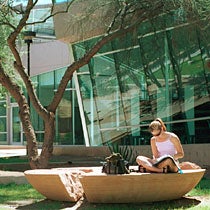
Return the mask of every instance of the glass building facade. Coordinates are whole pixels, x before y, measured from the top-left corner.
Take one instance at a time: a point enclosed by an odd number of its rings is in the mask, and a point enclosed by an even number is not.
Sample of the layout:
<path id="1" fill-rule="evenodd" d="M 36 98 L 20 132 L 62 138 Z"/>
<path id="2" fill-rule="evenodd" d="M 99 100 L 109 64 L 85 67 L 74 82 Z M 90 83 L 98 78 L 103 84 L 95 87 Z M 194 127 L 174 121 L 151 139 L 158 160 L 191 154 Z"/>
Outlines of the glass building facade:
<path id="1" fill-rule="evenodd" d="M 79 70 L 77 74 L 83 103 L 83 107 L 86 118 L 86 123 L 91 145 L 103 145 L 111 141 L 118 141 L 122 144 L 131 144 L 135 145 L 144 144 L 148 144 L 151 136 L 148 132 L 148 124 L 157 117 L 162 118 L 166 123 L 168 130 L 176 133 L 180 137 L 182 144 L 201 143 L 209 143 L 210 129 L 210 112 L 208 107 L 210 107 L 209 93 L 210 89 L 210 70 L 208 65 L 209 49 L 209 30 L 200 32 L 193 26 L 183 24 L 176 27 L 169 27 L 165 30 L 160 29 L 153 32 L 140 29 L 139 33 L 130 33 L 124 38 L 117 39 L 105 45 L 92 59 L 90 63 Z M 91 47 L 95 40 L 92 39 L 87 41 L 73 45 L 75 59 L 80 58 Z M 153 26 L 146 23 L 144 28 L 148 29 Z"/>
<path id="2" fill-rule="evenodd" d="M 168 130 L 176 133 L 183 144 L 210 143 L 210 60 L 210 31 L 208 27 L 201 31 L 196 25 L 189 25 L 181 21 L 177 25 L 177 19 L 170 17 L 163 17 L 152 22 L 145 22 L 136 30 L 112 41 L 104 45 L 89 63 L 75 72 L 72 80 L 66 89 L 65 93 L 56 113 L 56 135 L 55 144 L 64 145 L 75 145 L 98 146 L 116 142 L 123 145 L 148 145 L 151 136 L 148 130 L 148 124 L 157 117 L 161 117 L 166 124 Z M 24 144 L 24 137 L 18 115 L 18 108 L 11 99 L 0 100 L 0 128 L 1 144 L 8 144 L 8 135 L 11 143 L 17 143 Z M 52 99 L 66 68 L 65 67 L 32 77 L 38 97 L 43 105 L 47 106 Z M 101 37 L 95 37 L 85 41 L 69 44 L 70 56 L 75 60 L 81 58 Z M 32 120 L 40 145 L 43 140 L 43 123 L 31 106 Z M 8 115 L 12 125 L 12 134 L 9 134 L 7 121 Z M 45 34 L 54 35 L 52 27 L 48 27 Z M 46 31 L 37 27 L 34 31 Z M 8 104 L 13 109 L 7 109 Z"/>
<path id="3" fill-rule="evenodd" d="M 68 85 L 65 92 L 63 97 L 58 107 L 56 115 L 56 135 L 55 144 L 64 145 L 83 145 L 84 143 L 83 133 L 81 125 L 81 119 L 80 121 L 79 111 L 74 83 L 72 80 Z M 33 81 L 36 86 L 36 91 L 38 95 L 40 101 L 44 106 L 48 106 L 54 95 L 54 93 L 57 89 L 59 83 L 66 69 L 66 67 L 59 69 L 33 77 Z M 40 144 L 43 139 L 43 133 L 44 127 L 42 119 L 39 118 L 34 110 L 32 108 L 32 121 L 36 131 L 38 131 L 37 134 Z"/>

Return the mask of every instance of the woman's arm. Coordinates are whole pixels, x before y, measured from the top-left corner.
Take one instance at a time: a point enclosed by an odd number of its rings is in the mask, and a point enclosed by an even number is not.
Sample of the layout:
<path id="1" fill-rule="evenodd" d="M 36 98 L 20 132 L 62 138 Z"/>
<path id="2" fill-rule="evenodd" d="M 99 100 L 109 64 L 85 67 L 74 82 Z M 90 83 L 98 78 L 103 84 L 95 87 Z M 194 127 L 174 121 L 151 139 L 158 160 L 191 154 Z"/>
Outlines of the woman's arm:
<path id="1" fill-rule="evenodd" d="M 156 146 L 155 141 L 155 137 L 152 137 L 150 141 L 152 153 L 153 155 L 153 159 L 155 159 L 159 157 L 159 153 Z"/>
<path id="2" fill-rule="evenodd" d="M 178 153 L 174 155 L 174 159 L 177 160 L 180 158 L 183 158 L 184 157 L 184 153 L 183 148 L 181 144 L 180 140 L 176 134 L 172 133 L 171 136 L 171 140 L 175 147 L 177 152 Z"/>

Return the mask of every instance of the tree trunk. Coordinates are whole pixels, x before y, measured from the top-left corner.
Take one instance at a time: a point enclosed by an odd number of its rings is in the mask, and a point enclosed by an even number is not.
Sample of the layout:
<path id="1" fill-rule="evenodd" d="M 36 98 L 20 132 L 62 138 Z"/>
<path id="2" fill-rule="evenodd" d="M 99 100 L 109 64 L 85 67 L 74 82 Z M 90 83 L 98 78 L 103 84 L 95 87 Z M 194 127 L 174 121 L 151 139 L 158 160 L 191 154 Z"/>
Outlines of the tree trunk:
<path id="1" fill-rule="evenodd" d="M 19 116 L 22 123 L 23 130 L 26 138 L 27 144 L 27 152 L 30 165 L 31 169 L 42 168 L 47 168 L 49 159 L 51 157 L 53 150 L 53 144 L 55 133 L 55 114 L 46 110 L 43 110 L 44 113 L 43 116 L 45 126 L 44 139 L 41 155 L 39 157 L 38 150 L 38 146 L 36 137 L 35 133 L 30 117 L 30 111 L 29 106 L 25 97 L 20 88 L 11 81 L 10 77 L 5 74 L 2 67 L 1 62 L 0 65 L 0 83 L 9 90 L 10 94 L 15 98 L 18 104 L 19 108 Z"/>
<path id="2" fill-rule="evenodd" d="M 33 161 L 38 159 L 38 149 L 35 132 L 31 123 L 29 109 L 29 107 L 27 103 L 23 106 L 18 105 L 20 109 L 19 114 L 21 120 L 27 143 L 27 151 L 29 162 L 31 163 L 32 159 Z M 36 166 L 30 164 L 30 165 L 32 169 L 36 168 Z"/>
<path id="3" fill-rule="evenodd" d="M 33 159 L 30 157 L 34 157 L 29 154 L 30 165 L 32 169 L 35 169 L 48 168 L 49 159 L 51 158 L 53 150 L 53 145 L 55 134 L 55 117 L 54 113 L 50 112 L 49 113 L 48 117 L 44 122 L 45 127 L 44 132 L 44 140 L 40 156 L 37 155 L 37 158 Z M 29 142 L 32 144 L 28 144 L 28 150 L 33 151 L 34 145 L 31 141 Z"/>

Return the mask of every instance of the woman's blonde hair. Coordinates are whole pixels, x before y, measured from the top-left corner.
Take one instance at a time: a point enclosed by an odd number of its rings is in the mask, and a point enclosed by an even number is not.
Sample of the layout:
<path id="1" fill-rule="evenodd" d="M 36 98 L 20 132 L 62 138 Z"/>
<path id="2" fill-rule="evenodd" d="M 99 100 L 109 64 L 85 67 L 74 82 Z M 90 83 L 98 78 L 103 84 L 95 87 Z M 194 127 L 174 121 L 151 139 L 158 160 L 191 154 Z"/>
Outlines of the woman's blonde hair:
<path id="1" fill-rule="evenodd" d="M 159 130 L 163 129 L 163 131 L 166 131 L 166 127 L 162 120 L 160 118 L 156 118 L 155 120 L 150 123 L 149 128 L 149 129 L 151 133 L 153 130 Z"/>

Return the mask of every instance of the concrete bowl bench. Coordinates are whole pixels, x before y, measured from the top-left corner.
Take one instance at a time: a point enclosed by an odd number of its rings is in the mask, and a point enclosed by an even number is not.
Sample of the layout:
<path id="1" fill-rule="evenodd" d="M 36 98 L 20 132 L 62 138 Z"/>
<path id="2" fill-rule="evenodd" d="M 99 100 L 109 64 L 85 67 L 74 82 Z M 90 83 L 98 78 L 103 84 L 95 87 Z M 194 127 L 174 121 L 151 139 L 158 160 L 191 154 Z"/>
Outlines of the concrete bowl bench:
<path id="1" fill-rule="evenodd" d="M 95 203 L 132 203 L 149 202 L 171 200 L 180 198 L 194 188 L 199 182 L 205 173 L 205 169 L 183 170 L 183 174 L 173 173 L 161 174 L 163 173 L 139 173 L 133 172 L 129 174 L 117 175 L 109 175 L 101 172 L 102 167 L 76 167 L 74 168 L 41 169 L 24 171 L 24 173 L 28 181 L 36 190 L 49 199 L 54 200 L 75 202 L 81 198 L 85 194 L 88 202 Z"/>
<path id="2" fill-rule="evenodd" d="M 82 184 L 88 202 L 95 203 L 130 203 L 151 202 L 158 201 L 171 200 L 180 198 L 193 189 L 199 182 L 205 173 L 205 169 L 194 169 L 192 170 L 183 170 L 183 174 L 173 173 L 169 173 L 165 174 L 161 173 L 134 173 L 119 175 L 109 175 L 102 173 L 94 172 L 94 171 L 84 175 L 79 178 Z"/>
<path id="3" fill-rule="evenodd" d="M 80 199 L 83 195 L 84 193 L 83 189 L 79 180 L 79 176 L 86 173 L 78 168 L 76 170 L 72 168 L 73 169 L 63 168 L 58 168 L 56 169 L 42 169 L 28 170 L 24 172 L 24 174 L 27 180 L 36 190 L 47 198 L 52 200 L 65 201 L 75 202 Z"/>

